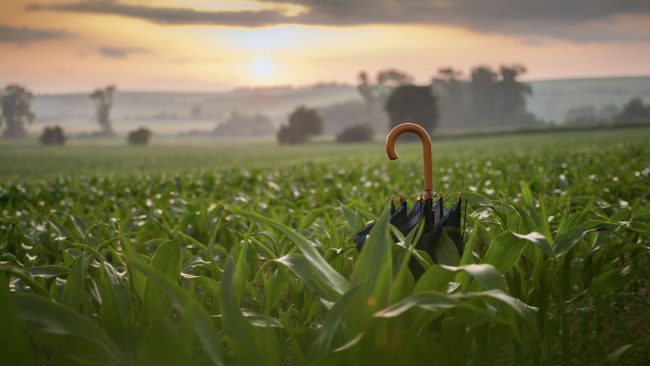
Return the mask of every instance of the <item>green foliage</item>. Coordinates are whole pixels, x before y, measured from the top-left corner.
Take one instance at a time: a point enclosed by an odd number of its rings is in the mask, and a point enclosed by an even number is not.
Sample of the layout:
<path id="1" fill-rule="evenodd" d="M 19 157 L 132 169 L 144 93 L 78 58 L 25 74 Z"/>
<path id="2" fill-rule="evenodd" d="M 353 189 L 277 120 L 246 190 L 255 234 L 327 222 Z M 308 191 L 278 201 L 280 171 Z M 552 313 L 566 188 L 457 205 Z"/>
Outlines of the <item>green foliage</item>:
<path id="1" fill-rule="evenodd" d="M 142 127 L 138 129 L 129 133 L 127 140 L 129 144 L 134 145 L 147 145 L 151 137 L 152 133 L 149 129 Z"/>
<path id="2" fill-rule="evenodd" d="M 394 127 L 401 123 L 407 122 L 419 124 L 430 133 L 431 133 L 438 124 L 439 112 L 437 105 L 437 100 L 429 86 L 404 85 L 398 87 L 393 90 L 386 101 L 385 110 L 389 116 L 390 128 Z"/>
<path id="3" fill-rule="evenodd" d="M 647 137 L 637 133 L 633 136 L 608 134 L 599 144 L 595 133 L 584 140 L 571 136 L 571 145 L 562 144 L 562 136 L 536 137 L 535 141 L 502 140 L 473 150 L 467 142 L 443 145 L 455 152 L 434 151 L 437 187 L 447 193 L 460 191 L 468 206 L 464 231 L 466 247 L 461 258 L 442 241 L 434 262 L 413 249 L 415 234 L 395 239 L 386 208 L 387 195 L 405 190 L 411 198 L 420 188 L 420 145 L 406 146 L 400 164 L 370 158 L 381 146 L 364 144 L 369 154 L 347 161 L 333 154 L 325 160 L 255 168 L 234 168 L 177 174 L 87 175 L 0 182 L 0 364 L 223 365 L 440 364 L 594 364 L 606 361 L 619 364 L 642 364 L 650 355 L 647 288 L 649 275 L 650 162 Z M 374 217 L 379 219 L 361 254 L 355 248 L 350 235 Z M 413 256 L 427 269 L 417 281 L 407 269 Z M 310 161 L 325 150 L 301 150 Z M 348 156 L 354 147 L 335 146 Z M 287 156 L 275 155 L 283 163 Z"/>
<path id="4" fill-rule="evenodd" d="M 323 126 L 322 119 L 316 109 L 308 108 L 304 106 L 300 106 L 290 114 L 288 125 L 284 125 L 279 129 L 277 137 L 280 144 L 299 144 L 307 142 L 311 136 L 322 134 Z"/>
<path id="5" fill-rule="evenodd" d="M 2 364 L 29 365 L 36 365 L 35 356 L 32 350 L 27 331 L 23 323 L 18 319 L 15 299 L 9 291 L 9 284 L 7 272 L 2 271 L 0 274 L 0 321 L 3 325 L 3 330 L 0 334 L 0 361 Z"/>
<path id="6" fill-rule="evenodd" d="M 346 128 L 339 133 L 336 138 L 337 142 L 341 143 L 364 142 L 371 141 L 373 138 L 373 131 L 372 127 L 368 124 L 359 124 L 361 125 L 356 125 Z"/>
<path id="7" fill-rule="evenodd" d="M 39 139 L 43 145 L 64 145 L 65 141 L 65 137 L 63 129 L 58 126 L 53 127 L 46 127 L 43 131 Z"/>
<path id="8" fill-rule="evenodd" d="M 33 94 L 27 89 L 19 85 L 11 84 L 0 91 L 0 127 L 4 124 L 3 136 L 9 138 L 15 138 L 22 137 L 26 135 L 25 125 L 33 122 L 35 118 L 35 114 L 31 111 L 31 102 L 33 99 Z"/>

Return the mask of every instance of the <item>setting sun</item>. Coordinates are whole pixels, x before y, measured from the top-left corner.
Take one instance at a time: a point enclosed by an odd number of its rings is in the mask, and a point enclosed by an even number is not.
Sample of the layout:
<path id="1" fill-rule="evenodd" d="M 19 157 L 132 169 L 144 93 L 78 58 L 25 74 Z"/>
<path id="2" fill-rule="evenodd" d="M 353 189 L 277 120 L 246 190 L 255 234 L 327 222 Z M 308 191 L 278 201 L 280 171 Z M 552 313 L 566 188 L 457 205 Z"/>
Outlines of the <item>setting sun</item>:
<path id="1" fill-rule="evenodd" d="M 274 62 L 267 58 L 256 58 L 249 66 L 249 67 L 253 74 L 258 78 L 267 78 L 272 75 L 275 68 Z"/>
<path id="2" fill-rule="evenodd" d="M 516 62 L 527 66 L 527 79 L 640 75 L 650 72 L 647 24 L 650 14 L 640 9 L 635 12 L 625 7 L 580 13 L 579 21 L 569 21 L 553 12 L 543 15 L 547 17 L 522 28 L 532 11 L 523 5 L 516 5 L 522 19 L 513 20 L 491 11 L 481 12 L 463 2 L 443 7 L 434 4 L 421 7 L 404 5 L 398 13 L 388 2 L 380 2 L 373 10 L 355 7 L 353 2 L 336 2 L 317 5 L 296 0 L 280 4 L 258 1 L 247 1 L 115 0 L 102 2 L 78 0 L 3 0 L 0 6 L 0 81 L 25 84 L 41 92 L 85 90 L 106 83 L 117 83 L 122 90 L 226 90 L 230 88 L 281 85 L 303 86 L 326 81 L 354 83 L 360 69 L 372 73 L 391 67 L 409 71 L 417 82 L 428 82 L 439 68 L 451 66 L 466 71 L 477 64 L 496 65 Z M 47 64 L 38 61 L 47 58 Z"/>

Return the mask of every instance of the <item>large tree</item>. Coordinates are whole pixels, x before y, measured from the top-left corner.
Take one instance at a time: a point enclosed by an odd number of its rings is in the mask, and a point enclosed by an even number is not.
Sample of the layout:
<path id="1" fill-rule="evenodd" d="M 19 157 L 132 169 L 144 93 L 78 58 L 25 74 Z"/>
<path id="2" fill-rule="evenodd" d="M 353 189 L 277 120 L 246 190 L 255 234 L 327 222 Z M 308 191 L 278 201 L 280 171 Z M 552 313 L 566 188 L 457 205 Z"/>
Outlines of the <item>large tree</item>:
<path id="1" fill-rule="evenodd" d="M 0 117 L 0 125 L 5 124 L 5 129 L 2 134 L 8 138 L 14 138 L 26 136 L 25 124 L 34 122 L 35 116 L 31 109 L 31 102 L 33 98 L 33 94 L 25 88 L 18 85 L 13 84 L 5 87 L 3 92 L 0 95 L 0 106 L 2 110 Z"/>
<path id="2" fill-rule="evenodd" d="M 500 73 L 501 77 L 495 86 L 498 93 L 497 116 L 498 121 L 504 125 L 514 125 L 528 122 L 530 118 L 526 109 L 526 98 L 532 94 L 532 88 L 527 84 L 518 81 L 517 77 L 527 72 L 524 66 L 516 64 L 512 66 L 500 66 Z"/>
<path id="3" fill-rule="evenodd" d="M 394 89 L 388 98 L 385 105 L 385 111 L 389 114 L 390 127 L 392 128 L 399 124 L 409 122 L 418 124 L 431 133 L 437 125 L 439 116 L 436 97 L 433 94 L 430 86 L 404 85 Z"/>
<path id="4" fill-rule="evenodd" d="M 95 90 L 89 97 L 95 101 L 96 109 L 96 115 L 97 121 L 100 125 L 102 134 L 109 135 L 113 134 L 110 118 L 110 112 L 113 102 L 113 95 L 115 90 L 115 86 L 111 85 L 106 87 Z"/>
<path id="5" fill-rule="evenodd" d="M 310 135 L 318 135 L 322 133 L 322 119 L 316 110 L 305 106 L 301 106 L 294 110 L 289 117 L 289 127 L 297 131 Z"/>
<path id="6" fill-rule="evenodd" d="M 488 67 L 481 66 L 473 69 L 469 85 L 470 91 L 470 126 L 483 127 L 521 125 L 528 124 L 535 121 L 535 117 L 526 110 L 526 98 L 533 93 L 530 86 L 517 80 L 519 76 L 526 72 L 525 67 L 516 64 L 512 66 L 501 66 L 498 72 Z"/>
<path id="7" fill-rule="evenodd" d="M 322 119 L 315 109 L 299 106 L 289 117 L 288 125 L 283 126 L 279 129 L 277 137 L 280 144 L 297 144 L 307 142 L 312 135 L 318 135 L 322 133 L 323 127 Z"/>
<path id="8" fill-rule="evenodd" d="M 495 87 L 498 80 L 498 74 L 489 67 L 480 66 L 474 68 L 471 72 L 469 84 L 470 89 L 471 111 L 469 124 L 481 127 L 487 127 L 495 125 L 497 113 L 497 101 L 499 97 Z"/>

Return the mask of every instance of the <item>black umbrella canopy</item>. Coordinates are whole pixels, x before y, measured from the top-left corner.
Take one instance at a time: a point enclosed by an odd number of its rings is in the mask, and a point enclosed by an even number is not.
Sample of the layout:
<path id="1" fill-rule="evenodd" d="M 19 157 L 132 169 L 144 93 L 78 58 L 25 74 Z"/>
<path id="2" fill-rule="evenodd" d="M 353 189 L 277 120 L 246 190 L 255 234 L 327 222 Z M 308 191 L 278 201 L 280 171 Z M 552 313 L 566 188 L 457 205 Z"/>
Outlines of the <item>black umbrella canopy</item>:
<path id="1" fill-rule="evenodd" d="M 434 201 L 432 178 L 431 149 L 431 141 L 429 135 L 421 126 L 411 123 L 403 123 L 392 129 L 387 137 L 386 143 L 387 153 L 390 159 L 394 160 L 398 158 L 394 148 L 395 141 L 400 134 L 407 132 L 413 132 L 418 134 L 423 143 L 424 191 L 409 212 L 407 200 L 400 195 L 399 206 L 395 206 L 394 199 L 391 199 L 391 223 L 405 236 L 422 225 L 422 231 L 414 248 L 427 252 L 436 262 L 435 250 L 443 231 L 452 239 L 460 256 L 465 248 L 461 231 L 461 211 L 462 201 L 460 195 L 454 205 L 448 209 L 444 206 L 442 194 Z M 367 237 L 374 226 L 374 222 L 372 222 L 354 235 L 354 241 L 358 249 L 362 250 Z M 422 273 L 422 268 L 413 258 L 409 266 L 416 277 Z"/>

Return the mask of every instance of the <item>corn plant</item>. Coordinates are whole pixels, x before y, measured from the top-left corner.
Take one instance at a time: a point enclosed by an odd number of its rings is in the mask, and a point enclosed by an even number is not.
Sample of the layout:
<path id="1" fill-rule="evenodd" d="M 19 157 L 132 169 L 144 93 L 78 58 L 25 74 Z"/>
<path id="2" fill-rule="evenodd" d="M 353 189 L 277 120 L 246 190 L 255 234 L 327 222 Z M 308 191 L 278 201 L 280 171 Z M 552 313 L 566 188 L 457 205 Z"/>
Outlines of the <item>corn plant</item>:
<path id="1" fill-rule="evenodd" d="M 386 197 L 400 189 L 419 186 L 419 161 L 408 160 L 397 167 L 378 160 L 298 163 L 290 167 L 230 168 L 179 174 L 165 173 L 117 176 L 87 175 L 0 183 L 0 364 L 208 365 L 451 364 L 456 365 L 641 363 L 648 358 L 648 277 L 650 162 L 646 137 L 624 144 L 615 139 L 595 147 L 586 141 L 576 147 L 558 146 L 551 136 L 546 138 L 552 149 L 532 150 L 517 148 L 468 153 L 460 158 L 435 160 L 438 187 L 453 197 L 458 190 L 468 208 L 464 224 L 465 251 L 455 256 L 444 236 L 434 256 L 414 249 L 418 231 L 402 236 L 389 222 Z M 361 253 L 353 245 L 350 235 L 375 216 L 378 221 Z M 426 271 L 416 279 L 407 265 L 414 258 Z"/>

